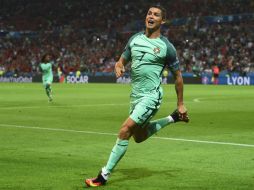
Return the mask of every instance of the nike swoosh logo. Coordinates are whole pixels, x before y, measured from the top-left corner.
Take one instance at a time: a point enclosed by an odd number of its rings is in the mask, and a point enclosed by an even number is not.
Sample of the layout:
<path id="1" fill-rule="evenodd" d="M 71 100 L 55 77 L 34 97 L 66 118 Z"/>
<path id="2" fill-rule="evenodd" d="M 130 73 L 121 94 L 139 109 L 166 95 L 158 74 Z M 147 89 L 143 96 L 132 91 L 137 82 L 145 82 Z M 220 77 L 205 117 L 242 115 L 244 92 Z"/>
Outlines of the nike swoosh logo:
<path id="1" fill-rule="evenodd" d="M 134 43 L 133 46 L 143 47 L 147 47 L 147 46 Z"/>

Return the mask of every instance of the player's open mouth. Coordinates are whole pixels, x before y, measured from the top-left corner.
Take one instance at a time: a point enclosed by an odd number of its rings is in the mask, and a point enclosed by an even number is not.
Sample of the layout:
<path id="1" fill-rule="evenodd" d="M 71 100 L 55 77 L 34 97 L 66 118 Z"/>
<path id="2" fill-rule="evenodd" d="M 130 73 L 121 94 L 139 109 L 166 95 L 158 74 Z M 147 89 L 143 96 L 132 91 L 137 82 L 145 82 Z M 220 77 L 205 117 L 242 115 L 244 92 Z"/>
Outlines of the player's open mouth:
<path id="1" fill-rule="evenodd" d="M 155 22 L 152 20 L 148 20 L 148 25 L 153 25 Z"/>

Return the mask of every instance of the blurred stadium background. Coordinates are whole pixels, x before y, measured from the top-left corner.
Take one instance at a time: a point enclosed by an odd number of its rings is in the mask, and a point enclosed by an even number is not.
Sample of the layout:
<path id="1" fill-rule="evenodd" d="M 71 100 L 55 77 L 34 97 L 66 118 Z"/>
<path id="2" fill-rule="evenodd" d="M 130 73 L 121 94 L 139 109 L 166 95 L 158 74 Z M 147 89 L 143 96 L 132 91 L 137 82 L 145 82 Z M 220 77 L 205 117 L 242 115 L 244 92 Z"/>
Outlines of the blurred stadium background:
<path id="1" fill-rule="evenodd" d="M 95 176 L 106 161 L 116 138 L 119 127 L 128 114 L 130 85 L 100 84 L 94 82 L 129 83 L 129 67 L 124 78 L 117 81 L 113 73 L 115 60 L 119 57 L 128 39 L 133 34 L 144 29 L 144 18 L 149 5 L 159 3 L 166 8 L 168 17 L 167 22 L 163 28 L 163 33 L 176 47 L 181 64 L 185 84 L 185 102 L 192 120 L 187 125 L 180 123 L 165 128 L 152 138 L 138 145 L 131 140 L 127 154 L 118 166 L 107 186 L 100 188 L 115 190 L 123 189 L 140 190 L 170 189 L 179 190 L 254 190 L 254 158 L 253 154 L 254 142 L 254 114 L 254 0 L 164 0 L 159 1 L 143 0 L 9 0 L 0 0 L 0 190 L 26 190 L 30 189 L 57 190 L 84 190 L 84 178 Z M 54 102 L 48 103 L 41 81 L 41 75 L 38 66 L 44 52 L 52 52 L 56 65 L 54 69 L 55 82 L 78 83 L 95 83 L 93 84 L 53 84 Z M 164 85 L 164 101 L 155 119 L 165 116 L 175 109 L 175 99 L 174 84 Z M 216 65 L 219 69 L 219 85 L 202 85 L 216 83 L 212 76 Z M 170 84 L 171 76 L 164 73 Z M 27 82 L 21 84 L 13 82 Z"/>
<path id="2" fill-rule="evenodd" d="M 218 66 L 220 73 L 219 84 L 254 84 L 254 4 L 253 0 L 182 0 L 178 1 L 164 0 L 159 1 L 143 0 L 134 1 L 130 0 L 73 1 L 67 0 L 63 1 L 51 0 L 40 1 L 18 0 L 0 0 L 0 73 L 1 81 L 12 81 L 19 77 L 30 77 L 27 80 L 20 78 L 15 81 L 40 81 L 38 65 L 42 55 L 46 52 L 52 52 L 58 65 L 55 69 L 56 81 L 62 76 L 74 76 L 69 82 L 76 82 L 75 77 L 84 76 L 90 77 L 90 81 L 116 81 L 109 77 L 94 80 L 93 76 L 114 76 L 113 72 L 115 60 L 119 57 L 129 37 L 133 34 L 144 29 L 144 19 L 149 4 L 161 3 L 167 10 L 167 23 L 163 28 L 163 33 L 176 47 L 181 62 L 183 74 L 187 83 L 213 83 L 212 76 L 214 66 Z"/>

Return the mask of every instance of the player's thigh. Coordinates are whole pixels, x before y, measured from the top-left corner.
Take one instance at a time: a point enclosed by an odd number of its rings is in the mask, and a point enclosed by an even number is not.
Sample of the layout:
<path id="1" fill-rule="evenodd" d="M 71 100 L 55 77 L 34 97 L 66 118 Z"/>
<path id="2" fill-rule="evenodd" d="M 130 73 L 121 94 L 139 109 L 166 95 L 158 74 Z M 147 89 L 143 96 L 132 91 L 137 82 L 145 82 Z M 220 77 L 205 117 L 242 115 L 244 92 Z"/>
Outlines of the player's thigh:
<path id="1" fill-rule="evenodd" d="M 52 80 L 50 79 L 44 79 L 43 81 L 43 85 L 46 89 L 46 87 L 51 85 L 52 84 Z"/>

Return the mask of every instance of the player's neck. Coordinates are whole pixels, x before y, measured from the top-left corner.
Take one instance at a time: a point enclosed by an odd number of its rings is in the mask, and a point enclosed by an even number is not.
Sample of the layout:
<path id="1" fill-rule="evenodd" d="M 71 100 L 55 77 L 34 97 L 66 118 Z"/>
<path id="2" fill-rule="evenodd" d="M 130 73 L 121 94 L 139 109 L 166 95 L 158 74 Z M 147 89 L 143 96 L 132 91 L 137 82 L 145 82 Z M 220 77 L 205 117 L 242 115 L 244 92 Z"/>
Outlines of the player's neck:
<path id="1" fill-rule="evenodd" d="M 156 30 L 155 31 L 146 29 L 145 34 L 147 38 L 154 39 L 160 37 L 161 34 L 160 29 L 160 28 Z"/>

